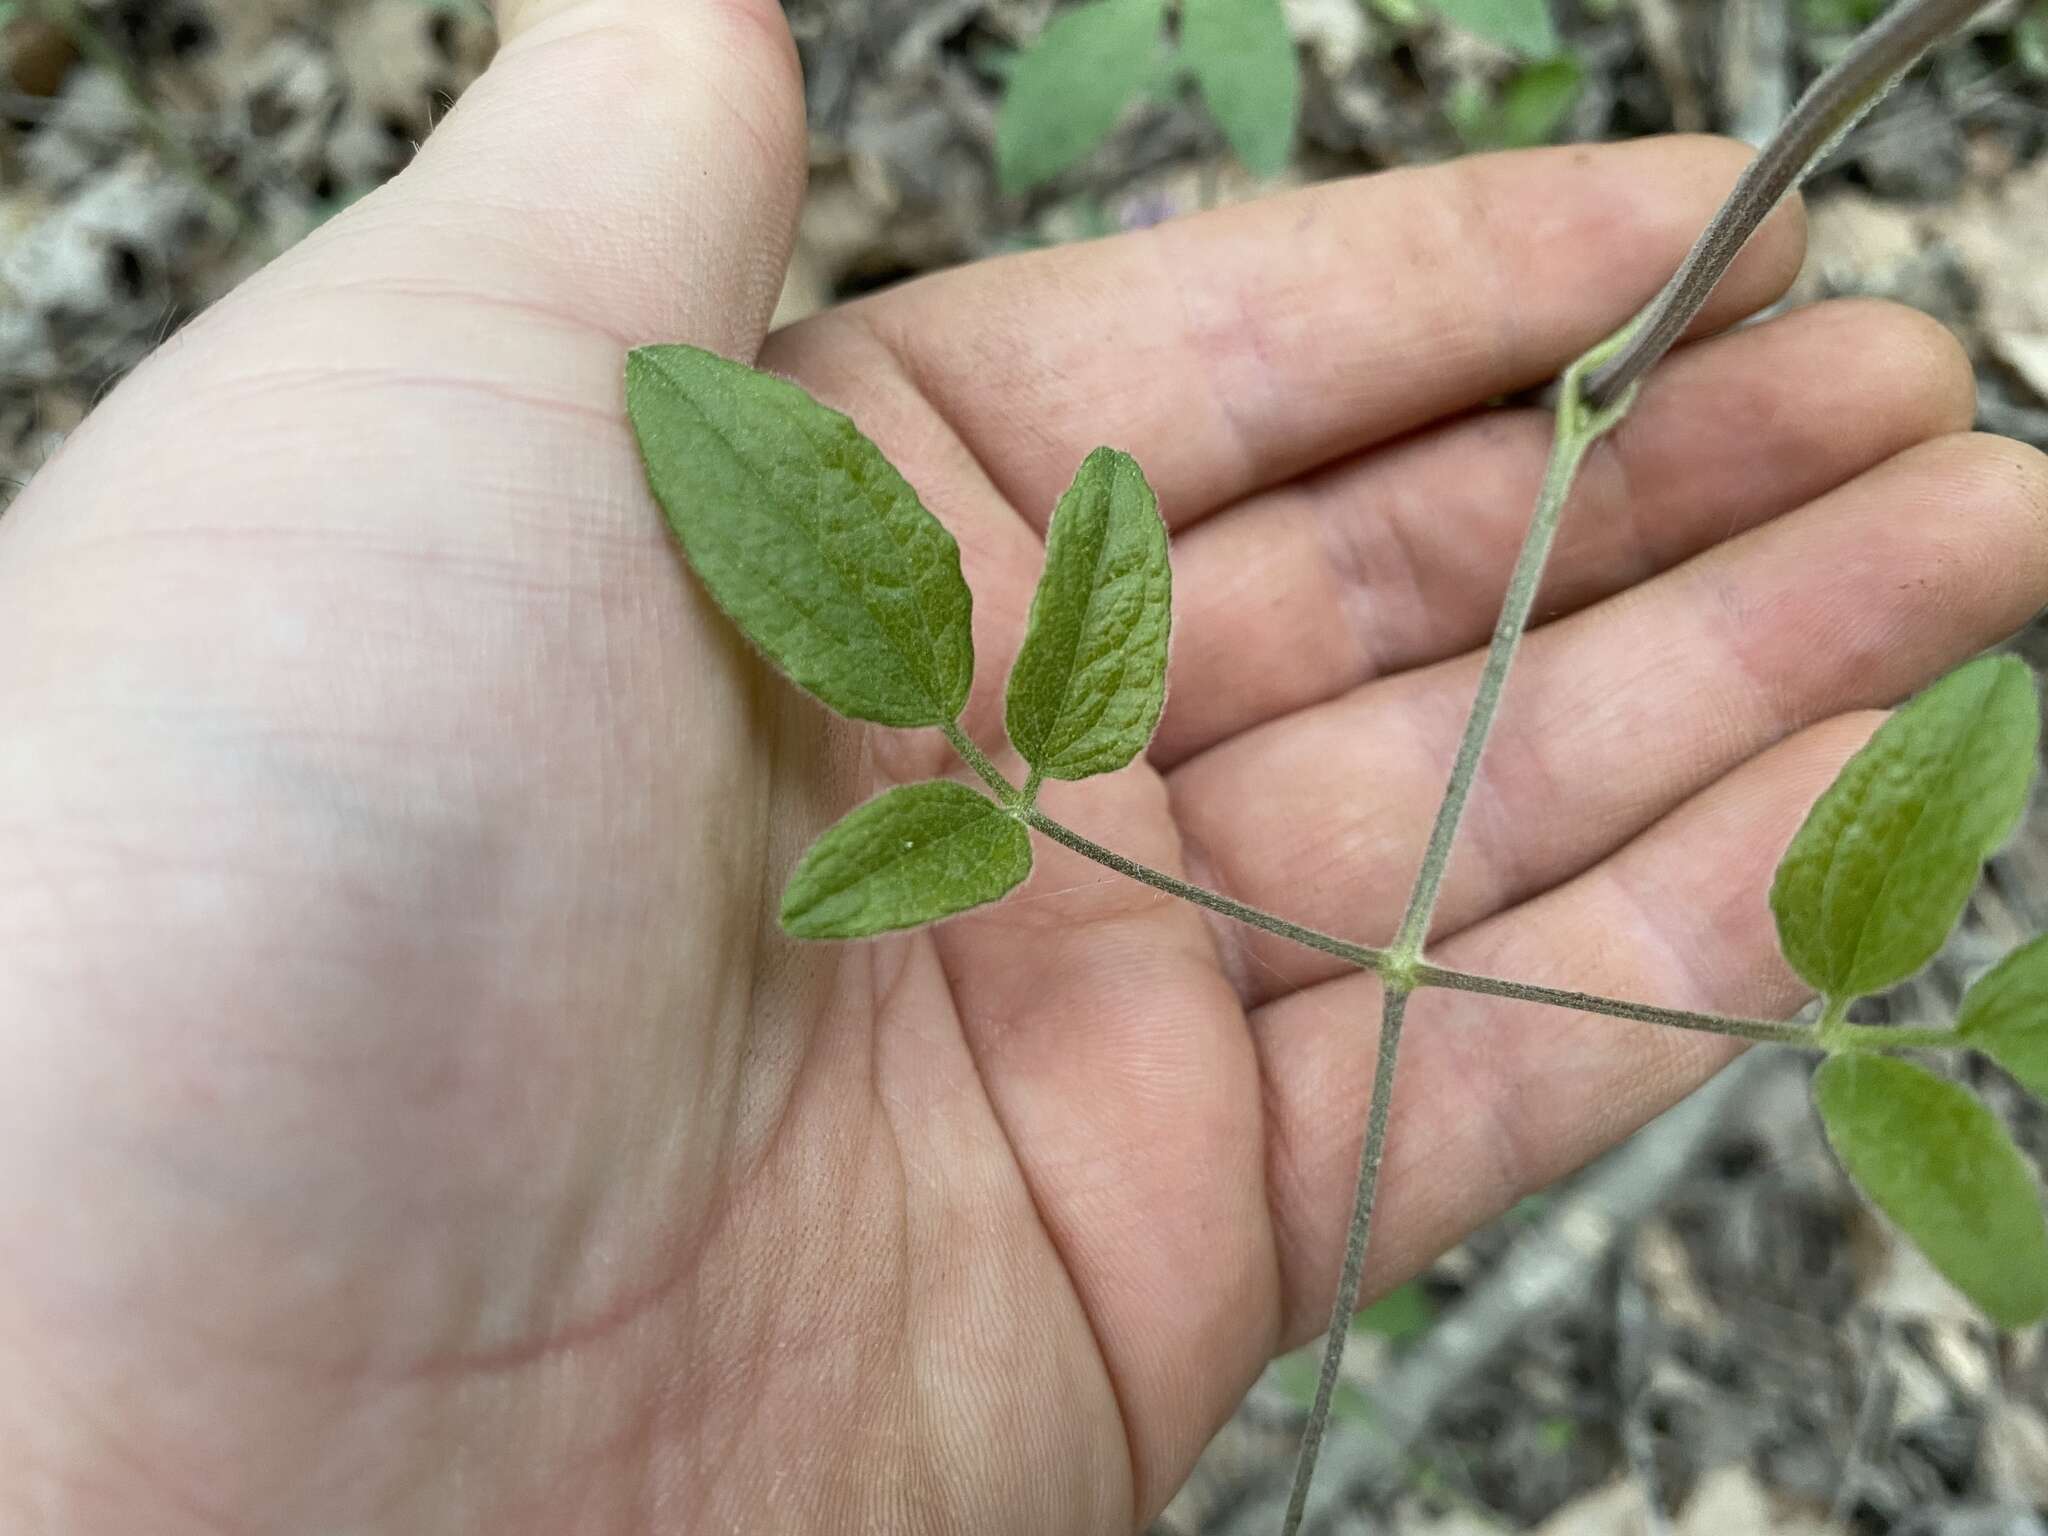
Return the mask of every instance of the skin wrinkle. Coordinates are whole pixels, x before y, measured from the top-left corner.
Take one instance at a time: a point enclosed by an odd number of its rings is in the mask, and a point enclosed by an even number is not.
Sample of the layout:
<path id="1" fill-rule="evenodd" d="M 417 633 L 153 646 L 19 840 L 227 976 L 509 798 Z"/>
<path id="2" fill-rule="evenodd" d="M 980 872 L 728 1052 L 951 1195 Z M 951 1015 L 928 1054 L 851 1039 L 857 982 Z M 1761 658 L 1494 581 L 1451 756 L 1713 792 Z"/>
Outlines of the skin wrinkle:
<path id="1" fill-rule="evenodd" d="M 12 1356 L 35 1369 L 56 1401 L 66 1404 L 81 1423 L 88 1427 L 98 1445 L 111 1452 L 118 1463 L 130 1470 L 144 1486 L 199 1523 L 197 1529 L 215 1536 L 246 1536 L 247 1528 L 230 1521 L 226 1514 L 208 1503 L 158 1459 L 145 1454 L 110 1416 L 102 1415 L 84 1390 L 73 1388 L 60 1372 L 50 1368 L 46 1358 L 29 1343 L 26 1329 L 12 1335 Z M 61 1476 L 71 1477 L 69 1469 L 59 1469 Z"/>
<path id="2" fill-rule="evenodd" d="M 1110 1394 L 1116 1409 L 1125 1451 L 1125 1478 L 1132 1503 L 1129 1518 L 1134 1529 L 1146 1519 L 1143 1503 L 1149 1482 L 1125 1387 L 1113 1365 L 1095 1303 L 1085 1289 L 1074 1284 L 1071 1241 L 1063 1237 L 1060 1223 L 1053 1221 L 1031 1161 L 1027 1160 L 996 1094 L 987 1087 L 990 1055 L 1000 1054 L 1004 1035 L 968 1034 L 970 1056 L 983 1083 L 991 1119 L 1002 1138 L 1019 1181 L 1038 1218 L 1039 1228 L 1059 1261 L 1074 1308 L 1085 1321 Z M 1133 921 L 1130 917 L 1101 916 L 1085 925 L 1091 937 L 1099 936 L 1105 925 Z M 940 960 L 949 991 L 957 993 L 960 987 L 941 945 Z"/>
<path id="3" fill-rule="evenodd" d="M 280 288 L 269 295 L 272 300 L 287 304 L 334 295 L 358 296 L 375 301 L 392 300 L 416 300 L 433 310 L 452 304 L 468 309 L 489 310 L 533 321 L 544 321 L 565 337 L 591 340 L 623 353 L 637 344 L 622 332 L 571 309 L 528 296 L 490 293 L 467 281 L 429 281 L 392 276 Z"/>
<path id="4" fill-rule="evenodd" d="M 518 406 L 587 423 L 608 434 L 621 429 L 616 413 L 571 399 L 541 395 L 501 381 L 481 377 L 464 378 L 442 373 L 416 373 L 403 370 L 325 363 L 311 367 L 250 374 L 245 381 L 250 394 L 258 396 L 305 386 L 333 387 L 343 394 L 360 387 L 378 392 L 415 390 L 475 395 L 492 404 Z"/>
<path id="5" fill-rule="evenodd" d="M 1195 374 L 1201 378 L 1215 415 L 1230 440 L 1240 468 L 1238 477 L 1250 484 L 1267 480 L 1268 474 L 1253 446 L 1258 436 L 1234 396 L 1231 363 L 1248 355 L 1270 381 L 1270 350 L 1262 340 L 1241 291 L 1235 294 L 1230 327 L 1222 331 L 1198 318 L 1187 265 L 1173 259 L 1171 224 L 1148 229 L 1142 247 L 1153 257 L 1153 280 L 1175 295 L 1182 321 L 1182 332 L 1195 353 Z M 1270 383 L 1260 393 L 1270 402 L 1273 392 Z"/>
<path id="6" fill-rule="evenodd" d="M 1497 212 L 1468 160 L 1451 161 L 1447 194 L 1434 208 L 1448 220 L 1449 236 L 1438 243 L 1467 257 L 1482 252 L 1488 268 L 1483 277 L 1465 291 L 1487 292 L 1497 304 L 1486 312 L 1482 334 L 1474 335 L 1467 346 L 1473 353 L 1489 347 L 1508 357 L 1523 358 L 1543 350 L 1530 348 L 1522 295 L 1506 265 L 1504 252 L 1517 249 L 1527 232 L 1517 229 L 1506 243 L 1497 240 Z"/>
<path id="7" fill-rule="evenodd" d="M 508 287 L 535 286 L 562 295 L 519 303 L 506 296 L 484 301 L 500 313 L 519 307 L 547 317 L 577 314 L 580 290 L 534 261 L 529 244 L 503 236 L 490 224 L 456 218 L 448 204 L 422 202 L 400 183 L 390 183 L 358 204 L 364 218 L 327 225 L 248 281 L 236 295 L 268 304 L 276 301 L 284 314 L 305 303 L 325 302 L 333 286 L 323 279 L 343 250 L 360 246 L 369 275 L 360 270 L 352 274 L 339 291 L 375 293 L 385 277 L 376 274 L 377 260 L 397 240 L 425 244 L 439 236 L 454 246 L 489 251 L 499 270 L 518 274 Z M 206 338 L 215 314 L 208 310 L 174 335 L 156 356 L 169 356 Z M 638 342 L 616 329 L 590 320 L 575 328 L 580 336 L 594 336 L 623 349 Z M 304 267 L 322 272 L 323 281 L 308 283 L 291 280 Z M 416 263 L 393 263 L 391 273 L 417 271 Z"/>
<path id="8" fill-rule="evenodd" d="M 1310 494 L 1309 511 L 1321 534 L 1324 547 L 1330 550 L 1340 594 L 1339 605 L 1349 620 L 1358 662 L 1352 673 L 1360 683 L 1385 675 L 1388 648 L 1378 612 L 1393 591 L 1419 595 L 1424 589 L 1410 532 L 1400 511 L 1383 509 L 1371 516 L 1343 515 L 1336 498 Z"/>

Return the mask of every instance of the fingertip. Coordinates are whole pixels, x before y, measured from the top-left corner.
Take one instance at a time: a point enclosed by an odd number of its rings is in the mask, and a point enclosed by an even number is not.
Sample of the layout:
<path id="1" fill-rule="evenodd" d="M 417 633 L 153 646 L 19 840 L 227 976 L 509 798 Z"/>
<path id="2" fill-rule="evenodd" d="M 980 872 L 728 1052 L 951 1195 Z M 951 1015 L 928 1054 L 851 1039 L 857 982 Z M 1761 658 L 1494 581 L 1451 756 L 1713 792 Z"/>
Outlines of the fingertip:
<path id="1" fill-rule="evenodd" d="M 688 339 L 733 355 L 752 355 L 773 311 L 801 203 L 807 157 L 801 71 L 788 28 L 774 0 L 500 0 L 504 40 L 497 56 L 393 188 L 394 202 L 469 248 L 527 270 L 518 280 L 547 290 L 546 298 L 629 340 Z"/>

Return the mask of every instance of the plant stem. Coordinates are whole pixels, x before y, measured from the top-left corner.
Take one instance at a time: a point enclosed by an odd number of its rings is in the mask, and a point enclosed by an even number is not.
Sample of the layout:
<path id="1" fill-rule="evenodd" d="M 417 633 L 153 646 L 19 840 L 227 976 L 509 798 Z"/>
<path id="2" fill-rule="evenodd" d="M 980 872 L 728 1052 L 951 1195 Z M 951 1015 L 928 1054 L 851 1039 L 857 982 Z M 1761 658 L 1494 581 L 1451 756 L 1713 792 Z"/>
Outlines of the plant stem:
<path id="1" fill-rule="evenodd" d="M 1019 792 L 961 728 L 955 720 L 943 724 L 941 728 L 947 739 L 961 757 L 996 795 L 1005 808 L 1016 810 L 1020 802 Z"/>
<path id="2" fill-rule="evenodd" d="M 1022 813 L 1026 824 L 1064 846 L 1120 874 L 1221 915 L 1338 958 L 1364 970 L 1380 970 L 1384 953 L 1371 947 L 1355 944 L 1295 923 L 1213 892 L 1129 859 L 1095 843 L 1030 807 Z"/>
<path id="3" fill-rule="evenodd" d="M 1437 987 L 1586 1012 L 1698 1032 L 1718 1034 L 1761 1043 L 1814 1046 L 1825 1043 L 1816 1029 L 1801 1025 L 1661 1007 L 1573 991 L 1483 976 L 1424 963 L 1417 964 L 1415 975 L 1416 987 Z"/>
<path id="4" fill-rule="evenodd" d="M 1633 396 L 1625 393 L 1610 409 L 1585 411 L 1577 392 L 1585 361 L 1566 374 L 1550 459 L 1525 541 L 1512 573 L 1503 608 L 1492 637 L 1474 701 L 1403 921 L 1391 950 L 1398 956 L 1419 956 L 1432 917 L 1455 838 L 1500 702 L 1505 681 L 1527 625 L 1568 494 L 1588 448 L 1624 416 Z"/>
<path id="5" fill-rule="evenodd" d="M 1817 1032 L 1815 1043 L 1832 1050 L 1958 1049 L 1969 1043 L 1951 1026 L 1910 1027 L 1854 1024 L 1843 1022 Z"/>
<path id="6" fill-rule="evenodd" d="M 1383 1116 L 1390 1094 L 1407 994 L 1419 977 L 1424 943 L 1460 821 L 1501 700 L 1506 678 L 1525 630 L 1572 484 L 1589 448 L 1625 416 L 1636 395 L 1632 388 L 1620 392 L 1608 407 L 1590 408 L 1580 391 L 1585 374 L 1627 344 L 1639 325 L 1634 322 L 1574 363 L 1562 379 L 1553 447 L 1531 523 L 1513 572 L 1447 786 L 1397 937 L 1380 968 L 1387 987 L 1371 1114 Z M 1304 1510 L 1329 1412 L 1330 1397 L 1346 1340 L 1349 1311 L 1356 1301 L 1376 1198 L 1385 1124 L 1370 1120 L 1354 1200 L 1332 1328 L 1327 1341 L 1317 1397 L 1304 1430 L 1282 1536 L 1294 1536 Z"/>
<path id="7" fill-rule="evenodd" d="M 1763 1043 L 1813 1047 L 1836 1043 L 1806 1025 L 1674 1008 L 1488 976 L 1417 961 L 1411 975 L 1412 989 L 1440 988 Z M 1119 874 L 1239 922 L 1344 961 L 1360 970 L 1384 972 L 1389 952 L 1345 940 L 1223 896 L 1117 854 L 1032 808 L 1024 813 L 1025 823 L 1066 847 Z M 1854 1033 L 1840 1043 L 1882 1048 L 1954 1043 L 1953 1030 L 1910 1031 L 1885 1027 L 1845 1026 Z"/>
<path id="8" fill-rule="evenodd" d="M 1955 31 L 1989 0 L 1900 0 L 1858 36 L 1850 50 L 1811 86 L 1739 179 L 1736 186 L 1622 348 L 1588 375 L 1584 398 L 1597 405 L 1612 401 L 1644 375 L 1678 341 L 1744 245 L 1788 191 L 1795 187 L 1928 50 Z"/>
<path id="9" fill-rule="evenodd" d="M 1366 1133 L 1361 1150 L 1351 1218 L 1314 1401 L 1299 1447 L 1295 1475 L 1280 1536 L 1295 1536 L 1302 1520 L 1362 1282 L 1390 1118 L 1395 1069 L 1409 993 L 1405 986 L 1390 983 L 1383 995 L 1382 1019 Z"/>
<path id="10" fill-rule="evenodd" d="M 1764 1043 L 1811 1046 L 1824 1043 L 1815 1030 L 1802 1025 L 1666 1007 L 1481 975 L 1418 961 L 1411 975 L 1413 989 L 1442 988 Z M 1362 970 L 1382 972 L 1387 964 L 1387 951 L 1353 943 L 1234 900 L 1134 861 L 1086 838 L 1033 808 L 1023 813 L 1026 824 L 1072 850 L 1124 876 L 1234 920 L 1339 959 Z M 1888 1037 L 1882 1044 L 1902 1032 L 1887 1028 L 1868 1031 Z"/>

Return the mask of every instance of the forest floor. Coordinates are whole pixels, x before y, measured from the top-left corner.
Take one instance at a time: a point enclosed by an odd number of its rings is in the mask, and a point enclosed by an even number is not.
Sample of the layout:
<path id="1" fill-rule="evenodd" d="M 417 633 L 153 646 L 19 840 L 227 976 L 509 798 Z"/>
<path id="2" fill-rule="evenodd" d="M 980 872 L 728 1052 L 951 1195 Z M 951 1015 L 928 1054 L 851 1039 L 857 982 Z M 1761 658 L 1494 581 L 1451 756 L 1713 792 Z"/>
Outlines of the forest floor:
<path id="1" fill-rule="evenodd" d="M 1605 1160 L 1478 1234 L 1360 1321 L 1329 1462 L 1356 1490 L 1343 1530 L 1418 1536 L 1553 1535 L 2048 1536 L 2048 1337 L 1996 1334 L 1848 1191 L 1805 1101 L 1806 1060 L 1759 1052 Z M 103 391 L 187 317 L 394 172 L 489 59 L 494 36 L 481 6 L 457 0 L 83 0 L 87 39 L 18 2 L 0 32 L 0 509 Z M 978 255 L 1128 229 L 1259 192 L 1190 100 L 1150 101 L 1084 165 L 1031 198 L 1001 195 L 991 165 L 1004 61 L 1043 24 L 1049 0 L 785 0 L 806 64 L 813 180 L 782 317 Z M 1796 297 L 1882 293 L 1936 314 L 1963 338 L 1978 366 L 1982 427 L 2048 444 L 2048 20 L 2038 1 L 2032 43 L 2012 2 L 1925 68 L 1829 164 L 1811 188 L 1812 253 Z M 1559 0 L 1557 15 L 1578 85 L 1544 130 L 1566 140 L 1702 128 L 1757 139 L 1874 5 L 1862 0 Z M 1498 119 L 1447 107 L 1512 98 L 1526 67 L 1485 43 L 1374 0 L 1286 0 L 1308 79 L 1293 182 L 1452 157 L 1502 134 Z M 1303 1360 L 1269 1370 L 1158 1526 L 1158 1536 L 1266 1532 L 1302 1417 Z M 2048 929 L 2048 814 L 2038 813 L 2003 857 L 1940 964 L 1878 1010 L 1917 1023 L 1949 1020 L 1963 986 L 2021 937 Z M 2048 1115 L 1982 1062 L 1966 1068 L 2038 1162 L 2048 1163 Z M 2048 656 L 2039 628 L 2017 643 L 2038 667 Z"/>

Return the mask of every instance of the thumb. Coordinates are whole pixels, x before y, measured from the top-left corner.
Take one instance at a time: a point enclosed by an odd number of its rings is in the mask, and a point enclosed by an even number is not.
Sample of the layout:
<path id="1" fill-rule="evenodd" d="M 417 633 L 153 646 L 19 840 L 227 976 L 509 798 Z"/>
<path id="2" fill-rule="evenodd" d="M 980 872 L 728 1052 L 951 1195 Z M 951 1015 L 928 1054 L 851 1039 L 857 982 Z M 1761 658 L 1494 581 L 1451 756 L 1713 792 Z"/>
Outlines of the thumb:
<path id="1" fill-rule="evenodd" d="M 806 155 L 801 74 L 777 0 L 498 0 L 503 38 L 499 54 L 397 179 L 305 250 L 305 260 L 355 283 L 429 278 L 482 290 L 485 298 L 569 319 L 627 344 L 684 339 L 750 360 L 765 333 L 782 283 L 803 192 Z M 356 239 L 350 222 L 377 231 Z"/>

